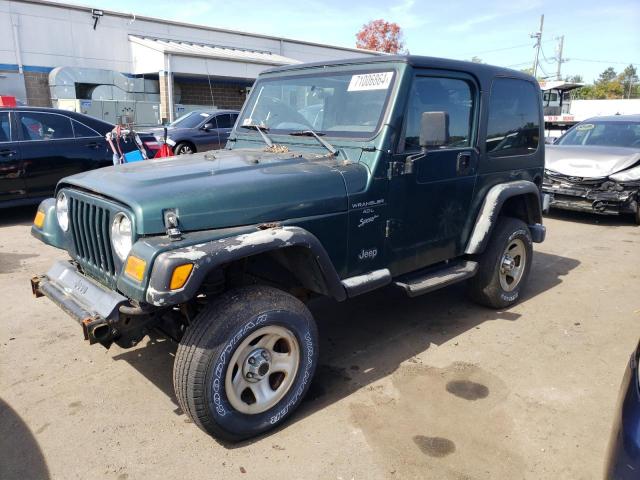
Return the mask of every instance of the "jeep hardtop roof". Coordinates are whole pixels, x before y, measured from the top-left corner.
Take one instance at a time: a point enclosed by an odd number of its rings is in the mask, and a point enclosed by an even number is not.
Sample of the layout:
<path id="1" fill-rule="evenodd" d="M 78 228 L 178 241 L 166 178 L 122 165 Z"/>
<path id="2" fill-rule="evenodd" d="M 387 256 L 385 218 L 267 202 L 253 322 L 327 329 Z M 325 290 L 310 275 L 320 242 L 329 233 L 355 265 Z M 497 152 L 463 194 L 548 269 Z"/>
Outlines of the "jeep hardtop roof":
<path id="1" fill-rule="evenodd" d="M 325 61 L 276 67 L 264 71 L 264 73 L 277 73 L 326 66 L 342 66 L 387 63 L 405 63 L 415 67 L 440 69 L 467 72 L 480 77 L 506 76 L 514 78 L 518 78 L 538 84 L 536 80 L 531 76 L 523 72 L 506 68 L 479 63 L 434 57 L 410 55 L 383 55 L 374 57 L 360 57 L 338 60 Z"/>

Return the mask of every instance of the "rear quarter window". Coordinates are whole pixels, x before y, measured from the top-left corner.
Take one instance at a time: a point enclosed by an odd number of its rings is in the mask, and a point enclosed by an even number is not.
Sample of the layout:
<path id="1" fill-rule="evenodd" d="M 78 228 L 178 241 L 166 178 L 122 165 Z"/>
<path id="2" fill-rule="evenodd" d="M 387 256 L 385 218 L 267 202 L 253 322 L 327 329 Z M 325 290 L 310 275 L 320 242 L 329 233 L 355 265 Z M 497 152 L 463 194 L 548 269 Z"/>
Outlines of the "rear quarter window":
<path id="1" fill-rule="evenodd" d="M 537 150 L 540 139 L 540 110 L 539 99 L 536 88 L 529 82 L 522 80 L 506 78 L 496 78 L 493 83 L 490 96 L 486 141 L 486 152 L 493 157 L 499 157 L 531 154 Z"/>

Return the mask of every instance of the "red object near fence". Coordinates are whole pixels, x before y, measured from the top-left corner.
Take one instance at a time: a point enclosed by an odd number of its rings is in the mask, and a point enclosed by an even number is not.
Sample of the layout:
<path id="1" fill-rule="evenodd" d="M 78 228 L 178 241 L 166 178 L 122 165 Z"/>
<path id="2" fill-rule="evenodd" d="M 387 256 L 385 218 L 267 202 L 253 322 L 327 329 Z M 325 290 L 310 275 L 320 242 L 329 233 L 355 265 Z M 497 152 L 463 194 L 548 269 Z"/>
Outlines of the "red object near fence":
<path id="1" fill-rule="evenodd" d="M 15 107 L 17 106 L 16 97 L 12 96 L 0 96 L 0 107 Z"/>

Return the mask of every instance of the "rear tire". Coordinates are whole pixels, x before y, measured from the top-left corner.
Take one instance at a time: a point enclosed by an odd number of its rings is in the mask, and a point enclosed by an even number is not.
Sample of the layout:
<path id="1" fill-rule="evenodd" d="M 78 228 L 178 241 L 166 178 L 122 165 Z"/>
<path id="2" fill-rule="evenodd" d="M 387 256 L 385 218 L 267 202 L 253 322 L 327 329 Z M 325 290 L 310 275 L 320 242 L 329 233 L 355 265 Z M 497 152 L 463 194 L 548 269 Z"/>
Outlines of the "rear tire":
<path id="1" fill-rule="evenodd" d="M 196 152 L 196 150 L 194 146 L 186 142 L 181 142 L 176 145 L 176 146 L 174 151 L 175 155 L 180 155 L 191 154 Z"/>
<path id="2" fill-rule="evenodd" d="M 315 371 L 318 355 L 318 336 L 315 321 L 306 306 L 296 298 L 280 290 L 265 286 L 249 286 L 227 292 L 207 306 L 196 318 L 185 334 L 177 350 L 173 373 L 175 393 L 182 409 L 200 428 L 211 435 L 226 441 L 237 441 L 255 436 L 280 425 L 299 405 L 308 389 Z"/>
<path id="3" fill-rule="evenodd" d="M 525 223 L 519 219 L 508 217 L 502 217 L 496 226 L 485 251 L 477 257 L 479 268 L 478 272 L 469 282 L 469 293 L 473 300 L 485 306 L 498 309 L 505 308 L 515 303 L 519 299 L 522 289 L 526 283 L 531 268 L 533 249 L 530 231 Z"/>

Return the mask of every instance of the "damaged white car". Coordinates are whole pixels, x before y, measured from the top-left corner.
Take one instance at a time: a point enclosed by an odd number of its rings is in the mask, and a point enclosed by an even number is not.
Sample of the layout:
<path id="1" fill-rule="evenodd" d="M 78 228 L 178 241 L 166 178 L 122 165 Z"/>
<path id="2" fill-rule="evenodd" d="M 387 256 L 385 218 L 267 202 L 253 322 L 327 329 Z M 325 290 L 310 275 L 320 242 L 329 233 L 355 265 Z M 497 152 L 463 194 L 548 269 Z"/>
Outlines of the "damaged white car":
<path id="1" fill-rule="evenodd" d="M 546 166 L 543 187 L 545 208 L 554 208 L 590 212 L 609 215 L 634 214 L 636 223 L 640 225 L 640 115 L 619 115 L 594 118 L 581 122 L 568 131 L 553 144 L 546 147 Z"/>

